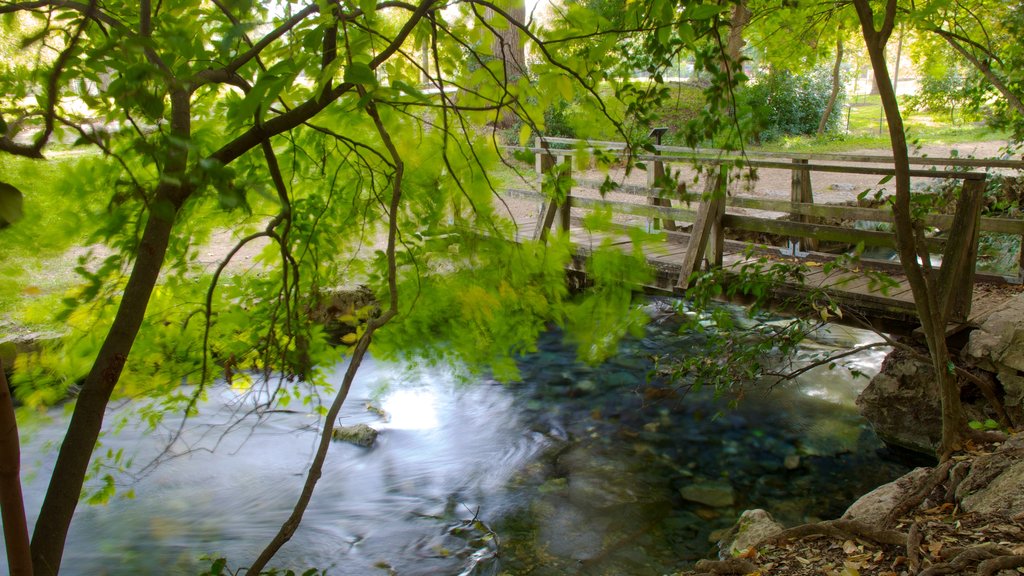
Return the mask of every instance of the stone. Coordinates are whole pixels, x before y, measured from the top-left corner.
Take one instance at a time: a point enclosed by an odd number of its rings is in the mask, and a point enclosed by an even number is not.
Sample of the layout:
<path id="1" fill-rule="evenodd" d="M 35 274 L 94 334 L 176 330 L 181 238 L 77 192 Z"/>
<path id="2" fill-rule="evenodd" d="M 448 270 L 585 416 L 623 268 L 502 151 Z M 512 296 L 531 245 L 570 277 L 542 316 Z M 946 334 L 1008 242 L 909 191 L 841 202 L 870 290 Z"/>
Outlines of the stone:
<path id="1" fill-rule="evenodd" d="M 869 421 L 878 437 L 888 444 L 913 451 L 933 455 L 935 446 L 941 438 L 941 421 L 938 386 L 930 365 L 920 362 L 901 349 L 895 349 L 884 360 L 880 371 L 872 380 L 857 399 L 856 403 L 862 415 Z"/>
<path id="2" fill-rule="evenodd" d="M 361 423 L 353 426 L 336 427 L 333 431 L 332 438 L 336 441 L 346 442 L 360 447 L 369 448 L 373 446 L 378 436 L 379 432 L 366 424 Z"/>
<path id="3" fill-rule="evenodd" d="M 956 498 L 965 511 L 987 514 L 997 514 L 1012 516 L 1024 510 L 1024 434 L 1013 435 L 994 452 L 975 459 L 967 475 L 957 488 Z"/>
<path id="4" fill-rule="evenodd" d="M 728 482 L 712 481 L 697 482 L 680 488 L 679 492 L 683 499 L 710 507 L 714 508 L 729 507 L 734 505 L 735 499 L 733 488 Z"/>
<path id="5" fill-rule="evenodd" d="M 784 467 L 788 470 L 794 470 L 800 467 L 801 463 L 800 455 L 792 454 L 786 456 L 784 460 Z"/>
<path id="6" fill-rule="evenodd" d="M 843 519 L 855 519 L 871 525 L 879 525 L 896 504 L 900 502 L 931 472 L 931 468 L 916 468 L 903 476 L 889 483 L 883 485 L 862 496 L 847 509 L 842 516 Z"/>
<path id="7" fill-rule="evenodd" d="M 781 532 L 785 528 L 773 519 L 769 513 L 762 509 L 745 510 L 733 527 L 729 529 L 718 539 L 719 557 L 723 559 L 732 557 L 745 551 L 763 541 Z"/>
<path id="8" fill-rule="evenodd" d="M 1008 414 L 1017 426 L 1024 424 L 1024 361 L 1024 295 L 1018 295 L 981 320 L 978 328 L 971 332 L 968 342 L 963 352 L 964 360 L 971 365 L 995 373 L 1004 392 L 1003 401 Z"/>

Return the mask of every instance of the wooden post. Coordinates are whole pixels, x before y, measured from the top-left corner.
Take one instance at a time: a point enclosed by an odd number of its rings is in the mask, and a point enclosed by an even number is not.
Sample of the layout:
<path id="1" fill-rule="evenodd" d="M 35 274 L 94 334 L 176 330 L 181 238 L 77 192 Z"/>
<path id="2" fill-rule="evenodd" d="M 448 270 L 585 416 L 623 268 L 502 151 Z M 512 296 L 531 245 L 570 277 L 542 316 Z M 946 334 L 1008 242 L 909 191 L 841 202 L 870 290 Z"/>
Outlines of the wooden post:
<path id="1" fill-rule="evenodd" d="M 728 180 L 728 166 L 721 166 L 716 174 L 708 180 L 705 190 L 692 230 L 677 284 L 679 288 L 685 290 L 689 285 L 689 278 L 695 272 L 699 271 L 705 256 L 711 265 L 721 266 L 724 241 L 722 219 L 725 209 L 725 198 Z"/>
<path id="2" fill-rule="evenodd" d="M 542 205 L 542 206 L 534 232 L 533 239 L 538 240 L 545 241 L 549 230 L 553 223 L 555 214 L 557 207 L 557 202 L 553 199 Z M 536 171 L 538 175 L 538 184 L 543 190 L 543 182 L 546 175 L 551 171 L 555 164 L 555 158 L 548 150 L 547 143 L 539 137 L 536 142 L 538 148 L 542 148 L 544 151 L 536 155 Z"/>
<path id="3" fill-rule="evenodd" d="M 806 166 L 809 161 L 806 159 L 793 159 L 794 168 L 792 169 L 791 202 L 796 203 L 813 203 L 813 193 L 811 185 L 811 178 L 809 169 L 800 165 Z M 804 238 L 799 241 L 806 250 L 818 250 L 819 244 L 817 238 Z M 795 221 L 802 222 L 811 222 L 813 217 L 792 213 L 795 217 Z"/>
<path id="4" fill-rule="evenodd" d="M 558 209 L 559 215 L 559 229 L 567 234 L 570 230 L 571 226 L 572 190 L 571 185 L 568 190 L 564 201 Z M 572 156 L 563 156 L 560 159 L 561 171 L 558 177 L 567 179 L 571 182 L 572 170 Z"/>
<path id="5" fill-rule="evenodd" d="M 647 166 L 647 187 L 652 190 L 660 184 L 664 183 L 666 173 L 663 160 L 654 160 Z M 665 230 L 674 231 L 678 229 L 674 220 L 654 217 L 649 219 L 651 230 L 659 230 L 663 225 Z M 649 205 L 671 207 L 671 200 L 661 196 L 670 192 L 671 189 L 663 187 L 658 196 L 649 196 L 648 201 Z M 660 151 L 656 151 L 655 154 L 660 156 Z"/>
<path id="6" fill-rule="evenodd" d="M 968 320 L 971 308 L 980 228 L 980 214 L 984 195 L 985 179 L 965 179 L 952 226 L 943 256 L 938 285 L 943 298 L 942 304 L 949 307 L 949 320 L 962 323 Z"/>

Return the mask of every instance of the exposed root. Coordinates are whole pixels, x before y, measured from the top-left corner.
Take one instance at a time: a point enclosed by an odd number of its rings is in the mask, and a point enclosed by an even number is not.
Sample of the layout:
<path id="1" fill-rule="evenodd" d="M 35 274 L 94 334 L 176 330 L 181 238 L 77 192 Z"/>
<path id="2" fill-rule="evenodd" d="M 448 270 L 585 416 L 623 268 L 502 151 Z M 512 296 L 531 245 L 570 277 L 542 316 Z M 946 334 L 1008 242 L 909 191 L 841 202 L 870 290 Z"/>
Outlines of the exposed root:
<path id="1" fill-rule="evenodd" d="M 999 571 L 1017 568 L 1024 567 L 1024 555 L 1013 555 L 1011 556 L 1003 556 L 986 560 L 980 563 L 977 572 L 978 576 L 995 576 Z"/>
<path id="2" fill-rule="evenodd" d="M 840 519 L 801 525 L 783 531 L 758 543 L 758 547 L 767 544 L 778 544 L 790 540 L 798 539 L 814 535 L 821 535 L 844 539 L 858 538 L 884 545 L 905 546 L 908 540 L 908 535 L 899 531 L 878 528 L 856 520 Z"/>
<path id="3" fill-rule="evenodd" d="M 984 444 L 988 443 L 1003 442 L 1007 440 L 1008 438 L 1007 434 L 994 430 L 976 430 L 968 428 L 962 432 L 964 438 L 971 440 L 975 442 Z"/>
<path id="4" fill-rule="evenodd" d="M 956 499 L 956 491 L 959 486 L 966 477 L 970 470 L 971 466 L 971 462 L 963 461 L 955 464 L 949 472 L 949 482 L 947 486 L 945 495 L 944 502 L 949 503 L 955 503 Z"/>
<path id="5" fill-rule="evenodd" d="M 742 575 L 757 572 L 757 566 L 748 560 L 740 558 L 732 558 L 720 561 L 710 560 L 700 560 L 695 566 L 696 570 L 702 574 L 714 576 L 723 575 Z"/>
<path id="6" fill-rule="evenodd" d="M 908 567 L 911 573 L 915 573 L 919 570 L 921 562 L 920 548 L 923 538 L 919 525 L 915 522 L 909 528 L 906 544 L 908 562 Z"/>
<path id="7" fill-rule="evenodd" d="M 894 507 L 880 524 L 884 527 L 889 527 L 894 525 L 898 519 L 904 516 L 923 502 L 935 489 L 947 479 L 950 470 L 955 463 L 951 460 L 946 460 L 935 468 L 923 482 L 919 485 L 918 489 L 911 493 Z"/>
<path id="8" fill-rule="evenodd" d="M 934 565 L 918 574 L 918 576 L 935 576 L 949 574 L 963 574 L 970 565 L 1007 556 L 1013 556 L 1010 551 L 995 544 L 988 543 L 964 549 L 954 556 L 950 561 Z"/>

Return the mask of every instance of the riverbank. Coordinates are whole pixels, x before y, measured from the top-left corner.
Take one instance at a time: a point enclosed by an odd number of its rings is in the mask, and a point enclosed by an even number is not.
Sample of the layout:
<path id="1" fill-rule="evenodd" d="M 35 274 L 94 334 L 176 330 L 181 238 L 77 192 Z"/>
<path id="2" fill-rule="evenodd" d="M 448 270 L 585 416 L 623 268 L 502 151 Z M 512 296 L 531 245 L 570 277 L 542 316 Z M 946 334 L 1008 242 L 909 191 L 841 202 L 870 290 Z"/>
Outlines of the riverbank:
<path id="1" fill-rule="evenodd" d="M 698 561 L 693 571 L 679 572 L 677 576 L 740 574 L 784 574 L 788 576 L 886 576 L 956 574 L 1003 576 L 1024 573 L 1024 433 L 1018 433 L 1002 441 L 984 445 L 968 443 L 966 450 L 935 468 L 919 468 L 861 498 L 839 519 L 783 529 L 764 514 L 746 513 L 747 523 L 741 522 L 721 542 L 722 550 L 734 549 L 721 560 Z"/>

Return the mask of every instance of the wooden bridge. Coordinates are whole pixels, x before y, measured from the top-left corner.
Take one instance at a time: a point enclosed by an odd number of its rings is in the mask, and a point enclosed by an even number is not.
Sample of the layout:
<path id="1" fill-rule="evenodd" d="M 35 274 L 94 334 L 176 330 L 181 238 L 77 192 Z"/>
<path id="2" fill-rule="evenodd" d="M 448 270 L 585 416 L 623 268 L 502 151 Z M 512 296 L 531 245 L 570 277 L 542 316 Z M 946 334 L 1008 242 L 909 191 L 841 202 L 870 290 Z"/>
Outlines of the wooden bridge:
<path id="1" fill-rule="evenodd" d="M 645 256 L 654 273 L 648 289 L 682 295 L 696 272 L 713 267 L 723 270 L 728 283 L 745 267 L 783 262 L 803 264 L 803 279 L 784 281 L 773 289 L 777 300 L 821 290 L 845 311 L 888 331 L 901 332 L 919 325 L 912 293 L 898 261 L 861 255 L 852 267 L 830 265 L 854 246 L 888 249 L 895 247 L 891 210 L 877 201 L 837 204 L 815 203 L 811 175 L 832 174 L 878 177 L 880 185 L 895 174 L 892 157 L 837 154 L 732 153 L 714 150 L 659 146 L 634 158 L 646 165 L 646 184 L 619 184 L 610 190 L 605 181 L 572 178 L 573 159 L 596 154 L 626 154 L 622 143 L 539 138 L 534 148 L 539 184 L 528 189 L 506 189 L 505 198 L 531 202 L 540 207 L 531 218 L 518 217 L 519 238 L 544 239 L 555 229 L 568 233 L 576 252 L 573 269 L 585 275 L 588 255 L 599 245 L 634 250 L 628 229 L 638 227 L 659 233 L 657 242 L 643 244 Z M 935 268 L 942 266 L 936 258 L 950 242 L 967 256 L 965 266 L 953 275 L 957 282 L 952 332 L 975 323 L 1019 292 L 1024 274 L 1024 248 L 1012 274 L 1000 275 L 976 271 L 981 234 L 996 233 L 1016 236 L 1024 244 L 1024 219 L 980 217 L 984 194 L 991 170 L 1021 171 L 1024 162 L 1007 160 L 911 157 L 911 178 L 934 185 L 958 185 L 968 216 L 955 223 L 952 214 L 931 212 L 921 216 L 931 232 L 927 241 Z M 790 174 L 789 199 L 758 194 L 758 182 L 750 173 L 784 170 Z M 599 210 L 614 213 L 613 225 L 595 231 L 582 225 L 587 213 Z M 703 188 L 697 195 L 676 179 L 680 172 L 697 170 L 701 177 L 689 179 Z M 735 191 L 737 178 L 748 178 L 746 196 Z M 868 189 L 859 199 L 873 196 Z"/>

